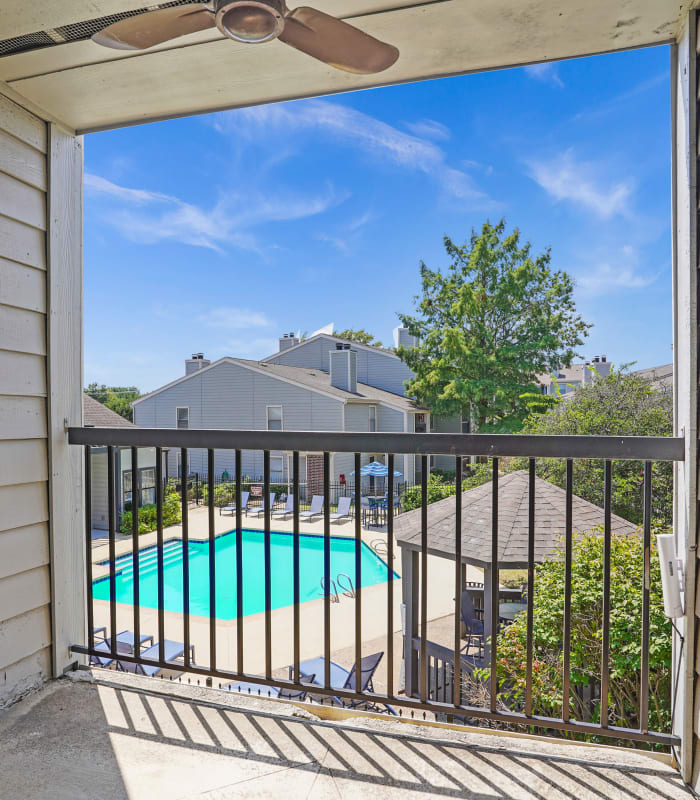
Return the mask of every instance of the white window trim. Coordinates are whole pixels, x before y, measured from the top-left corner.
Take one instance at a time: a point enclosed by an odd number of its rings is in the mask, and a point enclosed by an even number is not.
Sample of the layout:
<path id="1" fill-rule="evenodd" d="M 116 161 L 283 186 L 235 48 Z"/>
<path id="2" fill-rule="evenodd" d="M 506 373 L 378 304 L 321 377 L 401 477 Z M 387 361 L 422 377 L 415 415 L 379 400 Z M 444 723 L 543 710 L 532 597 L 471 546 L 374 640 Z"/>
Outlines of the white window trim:
<path id="1" fill-rule="evenodd" d="M 271 404 L 266 406 L 266 426 L 265 430 L 271 430 L 269 427 L 269 408 L 280 408 L 280 416 L 281 426 L 280 430 L 284 430 L 284 412 L 282 404 Z"/>
<path id="2" fill-rule="evenodd" d="M 175 428 L 179 430 L 178 417 L 178 412 L 181 410 L 187 410 L 187 429 L 189 429 L 190 417 L 190 407 L 184 407 L 176 407 L 175 422 Z"/>

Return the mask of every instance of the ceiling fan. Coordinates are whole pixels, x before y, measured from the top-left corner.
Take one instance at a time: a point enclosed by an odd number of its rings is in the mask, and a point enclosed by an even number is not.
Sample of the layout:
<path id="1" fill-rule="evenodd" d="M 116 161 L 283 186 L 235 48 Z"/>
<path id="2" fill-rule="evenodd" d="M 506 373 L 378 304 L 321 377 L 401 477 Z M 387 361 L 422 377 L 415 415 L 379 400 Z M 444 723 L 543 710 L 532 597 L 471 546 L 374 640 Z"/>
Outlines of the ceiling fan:
<path id="1" fill-rule="evenodd" d="M 398 49 L 367 34 L 355 27 L 323 12 L 307 7 L 288 10 L 284 0 L 212 0 L 205 3 L 193 3 L 154 10 L 118 21 L 93 35 L 92 39 L 100 45 L 123 50 L 145 49 L 184 35 L 214 27 L 227 37 L 243 43 L 263 43 L 275 38 L 311 56 L 336 68 L 353 73 L 370 74 L 382 71 L 394 64 L 400 55 Z"/>

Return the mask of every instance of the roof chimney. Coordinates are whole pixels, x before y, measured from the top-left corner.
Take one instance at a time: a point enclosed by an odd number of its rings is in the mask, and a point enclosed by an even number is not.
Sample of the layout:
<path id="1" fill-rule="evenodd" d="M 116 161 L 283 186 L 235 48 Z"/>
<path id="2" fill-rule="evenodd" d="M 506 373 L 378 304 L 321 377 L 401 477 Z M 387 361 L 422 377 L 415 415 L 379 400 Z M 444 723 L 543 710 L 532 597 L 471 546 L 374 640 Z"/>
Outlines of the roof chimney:
<path id="1" fill-rule="evenodd" d="M 606 355 L 602 355 L 600 358 L 602 363 L 606 363 L 607 362 L 607 358 Z"/>
<path id="2" fill-rule="evenodd" d="M 598 356 L 594 356 L 593 359 L 593 363 L 595 364 L 600 363 L 600 357 Z"/>
<path id="3" fill-rule="evenodd" d="M 353 393 L 357 393 L 357 351 L 349 349 L 337 349 L 330 351 L 330 385 L 336 388 Z"/>
<path id="4" fill-rule="evenodd" d="M 400 346 L 409 347 L 414 347 L 418 345 L 418 338 L 410 334 L 408 328 L 400 326 L 397 326 L 393 331 L 394 346 L 397 348 Z"/>
<path id="5" fill-rule="evenodd" d="M 292 332 L 283 334 L 279 339 L 279 352 L 286 350 L 300 343 L 300 339 Z"/>
<path id="6" fill-rule="evenodd" d="M 185 359 L 185 374 L 189 375 L 210 365 L 210 360 L 204 358 L 204 353 L 193 353 L 190 359 Z"/>

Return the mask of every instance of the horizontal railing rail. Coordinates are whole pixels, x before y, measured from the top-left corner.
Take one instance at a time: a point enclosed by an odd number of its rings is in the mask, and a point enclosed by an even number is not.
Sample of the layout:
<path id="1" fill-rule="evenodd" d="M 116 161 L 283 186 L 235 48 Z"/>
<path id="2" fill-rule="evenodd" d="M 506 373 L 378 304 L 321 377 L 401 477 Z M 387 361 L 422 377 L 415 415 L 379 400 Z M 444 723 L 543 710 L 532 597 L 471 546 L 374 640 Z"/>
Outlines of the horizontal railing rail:
<path id="1" fill-rule="evenodd" d="M 308 452 L 345 452 L 444 455 L 504 456 L 545 458 L 554 457 L 667 461 L 683 461 L 685 452 L 684 438 L 669 437 L 573 436 L 501 434 L 397 433 L 364 433 L 194 429 L 107 428 L 68 428 L 69 443 L 83 445 L 105 445 L 202 449 L 280 450 Z"/>
<path id="2" fill-rule="evenodd" d="M 75 643 L 72 650 L 102 664 L 153 675 L 166 670 L 257 687 L 298 697 L 305 693 L 352 706 L 366 704 L 431 712 L 463 718 L 671 746 L 680 741 L 671 733 L 649 729 L 650 570 L 653 462 L 684 460 L 684 442 L 680 438 L 447 434 L 386 434 L 114 428 L 69 428 L 69 443 L 85 447 L 86 568 L 88 644 Z M 395 550 L 393 514 L 385 514 L 386 550 L 382 555 L 386 569 L 385 628 L 386 677 L 382 691 L 375 691 L 363 652 L 363 614 L 378 618 L 377 594 L 363 593 L 363 516 L 357 513 L 342 529 L 354 543 L 349 574 L 354 590 L 353 664 L 347 680 L 339 685 L 332 673 L 332 509 L 329 501 L 315 518 L 321 521 L 322 563 L 312 594 L 302 592 L 300 455 L 309 452 L 323 453 L 322 494 L 331 498 L 331 453 L 351 453 L 354 474 L 360 475 L 363 453 L 386 453 L 386 507 L 390 509 L 397 494 L 395 455 L 414 455 L 421 480 L 416 539 L 404 542 L 401 583 L 405 619 L 402 653 L 395 653 Z M 639 461 L 643 519 L 638 532 L 643 542 L 643 576 L 638 589 L 641 602 L 638 726 L 618 726 L 613 695 L 615 677 L 611 667 L 612 525 L 614 462 Z M 598 459 L 603 465 L 600 673 L 595 721 L 572 717 L 571 701 L 578 689 L 572 679 L 572 578 L 574 459 Z M 535 652 L 534 605 L 537 518 L 536 465 L 537 458 L 562 458 L 566 465 L 566 485 L 559 517 L 565 520 L 563 566 L 565 575 L 560 649 L 562 660 L 561 716 L 537 715 L 533 684 Z M 263 451 L 263 498 L 271 496 L 270 451 L 291 452 L 291 553 L 290 628 L 289 679 L 273 676 L 273 601 L 272 522 L 274 510 L 262 505 L 263 528 L 255 533 L 259 574 L 244 569 L 243 453 L 248 450 Z M 527 584 L 521 598 L 521 622 L 526 620 L 524 691 L 514 703 L 504 682 L 499 682 L 499 627 L 509 621 L 499 615 L 499 482 L 502 478 L 500 457 L 527 457 L 527 536 L 525 541 Z M 183 473 L 187 475 L 189 450 L 205 449 L 208 473 L 203 482 L 209 498 L 214 497 L 216 450 L 234 450 L 232 544 L 223 560 L 217 559 L 217 518 L 213 501 L 208 504 L 205 537 L 192 533 L 187 481 L 179 482 L 181 560 L 171 535 L 164 541 L 164 448 L 179 448 Z M 477 588 L 467 581 L 462 531 L 465 455 L 487 456 L 491 461 L 490 577 L 483 590 L 483 641 L 476 657 L 462 639 L 462 597 Z M 449 644 L 431 642 L 428 614 L 429 543 L 428 455 L 454 456 L 454 496 L 441 502 L 454 503 L 454 538 L 443 556 L 454 561 L 454 582 L 437 588 L 455 598 Z M 140 448 L 156 448 L 156 542 L 141 564 L 139 508 L 132 509 L 130 552 L 120 553 L 117 567 L 116 450 L 130 447 L 132 482 L 136 486 Z M 94 596 L 91 525 L 93 447 L 107 452 L 108 558 L 99 607 Z M 316 596 L 321 584 L 320 658 L 316 660 L 312 689 L 301 659 L 301 600 Z M 244 576 L 262 588 L 262 634 L 254 649 L 265 663 L 255 674 L 247 667 L 246 613 Z M 227 602 L 233 602 L 235 626 L 222 626 L 217 615 L 217 587 L 224 587 Z M 478 680 L 480 693 L 488 698 L 483 706 L 464 703 L 463 678 Z M 131 580 L 128 601 L 117 598 L 117 580 Z M 143 606 L 155 608 L 152 627 L 143 634 Z M 180 593 L 177 610 L 165 602 L 174 590 L 174 568 Z M 394 685 L 398 658 L 404 659 L 404 688 Z M 363 505 L 359 480 L 350 491 L 355 509 Z M 143 590 L 155 591 L 156 606 L 141 603 Z M 209 651 L 204 663 L 193 658 L 194 637 L 198 654 Z M 197 560 L 198 577 L 192 573 L 192 546 Z M 155 638 L 156 644 L 144 651 L 139 643 Z M 220 636 L 232 637 L 219 648 Z M 446 536 L 443 515 L 440 536 Z M 132 630 L 117 632 L 127 623 Z M 233 655 L 224 663 L 222 653 Z"/>

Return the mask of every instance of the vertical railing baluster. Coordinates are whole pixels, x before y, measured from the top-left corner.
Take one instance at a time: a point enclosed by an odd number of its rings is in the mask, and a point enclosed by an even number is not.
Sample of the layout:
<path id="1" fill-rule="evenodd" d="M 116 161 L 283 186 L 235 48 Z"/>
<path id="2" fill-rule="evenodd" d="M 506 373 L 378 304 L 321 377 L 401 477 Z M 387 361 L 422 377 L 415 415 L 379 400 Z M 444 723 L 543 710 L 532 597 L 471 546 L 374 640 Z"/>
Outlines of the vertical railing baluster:
<path id="1" fill-rule="evenodd" d="M 140 487 L 138 477 L 138 447 L 131 446 L 131 455 L 132 497 L 132 560 L 133 582 L 133 603 L 132 601 L 134 636 L 134 654 L 140 654 L 140 561 L 139 538 L 139 513 Z"/>
<path id="2" fill-rule="evenodd" d="M 355 517 L 355 691 L 360 694 L 362 683 L 362 672 L 361 668 L 362 650 L 362 619 L 361 596 L 361 554 L 362 540 L 361 515 L 356 512 Z M 354 470 L 356 476 L 360 477 L 361 461 L 361 453 L 355 453 L 354 459 L 355 465 Z M 358 510 L 357 499 L 357 486 L 359 481 L 356 480 L 356 510 Z"/>
<path id="3" fill-rule="evenodd" d="M 607 728 L 609 724 L 608 706 L 609 684 L 610 611 L 611 607 L 611 506 L 612 480 L 612 464 L 611 460 L 606 460 L 604 470 L 604 546 L 603 579 L 602 640 L 600 722 L 602 728 Z"/>
<path id="4" fill-rule="evenodd" d="M 566 459 L 565 538 L 565 572 L 564 595 L 563 632 L 563 673 L 562 696 L 562 719 L 567 723 L 570 715 L 570 656 L 571 634 L 571 604 L 572 582 L 572 560 L 573 538 L 572 528 L 573 470 L 573 459 Z"/>
<path id="5" fill-rule="evenodd" d="M 87 618 L 87 641 L 90 648 L 95 647 L 94 633 L 93 583 L 92 578 L 92 511 L 91 488 L 91 445 L 86 445 L 84 449 L 85 461 L 85 475 L 84 479 L 85 493 L 85 547 Z"/>
<path id="6" fill-rule="evenodd" d="M 163 549 L 164 545 L 163 538 L 163 491 L 162 468 L 163 459 L 161 447 L 156 447 L 156 515 L 157 537 L 157 600 L 159 661 L 164 663 L 165 657 L 164 606 L 164 554 Z"/>
<path id="7" fill-rule="evenodd" d="M 324 599 L 324 687 L 330 689 L 330 665 L 331 641 L 330 596 L 331 568 L 330 535 L 330 504 L 329 500 L 330 472 L 330 456 L 329 452 L 323 452 L 323 485 L 324 503 L 323 507 L 324 527 L 324 580 L 325 584 Z"/>
<path id="8" fill-rule="evenodd" d="M 461 598 L 463 589 L 462 580 L 462 492 L 463 470 L 463 456 L 457 456 L 455 463 L 455 486 L 456 492 L 455 509 L 455 577 L 454 637 L 453 699 L 454 705 L 459 707 L 461 700 L 460 694 L 461 671 Z"/>
<path id="9" fill-rule="evenodd" d="M 300 560 L 300 544 L 299 503 L 300 499 L 299 480 L 299 464 L 300 460 L 298 451 L 294 451 L 292 456 L 293 472 L 293 591 L 293 657 L 294 683 L 300 683 Z"/>
<path id="10" fill-rule="evenodd" d="M 424 454 L 421 458 L 421 574 L 420 613 L 420 698 L 423 703 L 427 702 L 428 686 L 427 634 L 427 583 L 428 519 L 428 457 Z"/>
<path id="11" fill-rule="evenodd" d="M 535 458 L 529 458 L 528 501 L 528 550 L 527 605 L 526 648 L 526 683 L 525 714 L 529 717 L 532 713 L 532 688 L 533 666 L 533 644 L 534 576 L 535 522 Z"/>
<path id="12" fill-rule="evenodd" d="M 491 595 L 490 599 L 491 605 L 491 631 L 490 654 L 490 711 L 495 714 L 497 706 L 498 683 L 497 672 L 497 639 L 499 627 L 499 569 L 498 488 L 498 458 L 494 457 L 492 463 L 492 558 Z"/>
<path id="13" fill-rule="evenodd" d="M 183 589 L 183 640 L 185 648 L 184 659 L 185 667 L 189 666 L 191 662 L 190 608 L 189 540 L 188 513 L 188 486 L 187 482 L 188 466 L 188 452 L 186 448 L 181 448 L 181 503 L 182 525 L 182 567 Z"/>
<path id="14" fill-rule="evenodd" d="M 238 448 L 235 452 L 235 473 L 236 479 L 235 490 L 236 560 L 236 638 L 237 660 L 237 673 L 242 674 L 244 670 L 244 644 L 243 635 L 244 631 L 243 594 L 243 553 L 242 530 L 242 493 L 241 480 L 242 458 L 241 452 Z"/>
<path id="15" fill-rule="evenodd" d="M 387 678 L 386 683 L 388 696 L 393 698 L 394 690 L 393 680 L 394 668 L 393 628 L 394 624 L 394 572 L 393 568 L 394 548 L 393 518 L 394 514 L 394 453 L 389 453 L 388 458 L 388 480 L 387 489 L 388 493 L 387 512 L 387 646 Z M 359 475 L 356 462 L 356 472 L 357 478 L 355 492 L 355 501 L 356 515 L 360 517 L 361 495 L 358 489 L 359 481 Z"/>
<path id="16" fill-rule="evenodd" d="M 643 576 L 642 599 L 641 665 L 639 726 L 642 733 L 648 733 L 649 676 L 650 603 L 650 583 L 651 531 L 652 496 L 652 464 L 648 460 L 644 465 L 643 512 Z"/>
<path id="17" fill-rule="evenodd" d="M 216 634 L 216 571 L 215 532 L 214 497 L 215 483 L 214 479 L 215 461 L 215 454 L 213 449 L 208 449 L 207 453 L 208 515 L 208 541 L 209 545 L 208 552 L 209 582 L 209 634 L 210 668 L 213 672 L 216 668 L 217 657 Z"/>
<path id="18" fill-rule="evenodd" d="M 271 537 L 270 530 L 271 526 L 270 489 L 270 451 L 266 449 L 263 453 L 263 508 L 264 530 L 264 585 L 265 607 L 265 677 L 270 680 L 272 671 L 272 654 L 271 579 Z"/>
<path id="19" fill-rule="evenodd" d="M 109 578 L 110 600 L 109 614 L 110 620 L 111 654 L 113 658 L 117 655 L 116 589 L 116 515 L 115 486 L 115 449 L 110 444 L 107 448 L 108 470 L 108 518 L 109 540 Z"/>

